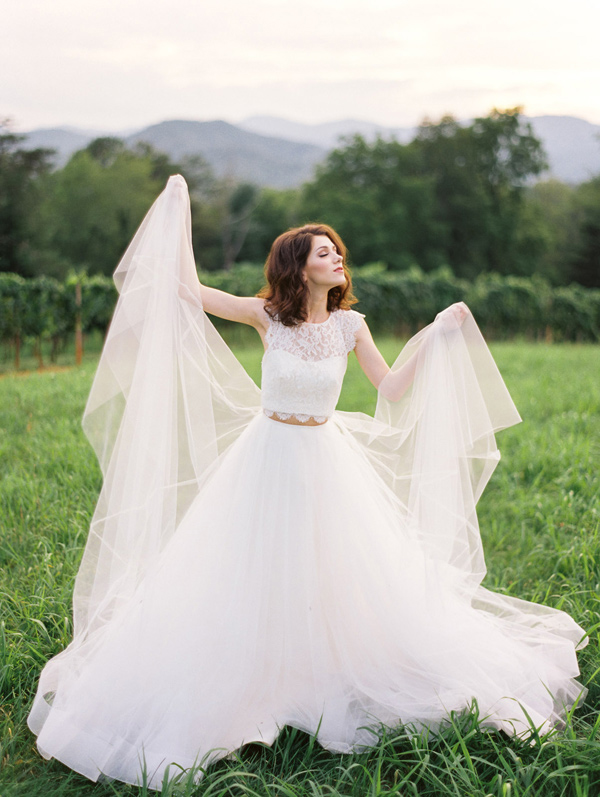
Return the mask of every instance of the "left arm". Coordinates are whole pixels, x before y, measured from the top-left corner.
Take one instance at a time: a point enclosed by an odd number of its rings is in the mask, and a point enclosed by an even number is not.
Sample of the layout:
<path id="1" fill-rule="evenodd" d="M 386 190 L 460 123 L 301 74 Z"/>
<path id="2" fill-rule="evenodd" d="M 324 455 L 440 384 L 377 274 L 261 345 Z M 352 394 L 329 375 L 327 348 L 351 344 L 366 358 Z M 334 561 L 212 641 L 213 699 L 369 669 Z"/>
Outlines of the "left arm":
<path id="1" fill-rule="evenodd" d="M 374 341 L 369 328 L 363 317 L 360 327 L 356 334 L 356 344 L 354 350 L 359 363 L 362 369 L 375 388 L 379 388 L 380 383 L 384 377 L 390 370 L 384 358 L 378 349 Z"/>
<path id="2" fill-rule="evenodd" d="M 361 367 L 371 382 L 382 394 L 385 398 L 398 402 L 413 382 L 418 360 L 418 350 L 403 364 L 401 368 L 393 373 L 375 344 L 368 326 L 363 317 L 362 323 L 356 335 L 356 345 L 354 350 Z M 444 313 L 448 313 L 444 322 L 460 326 L 464 320 L 468 311 L 465 305 L 461 302 L 448 307 Z"/>

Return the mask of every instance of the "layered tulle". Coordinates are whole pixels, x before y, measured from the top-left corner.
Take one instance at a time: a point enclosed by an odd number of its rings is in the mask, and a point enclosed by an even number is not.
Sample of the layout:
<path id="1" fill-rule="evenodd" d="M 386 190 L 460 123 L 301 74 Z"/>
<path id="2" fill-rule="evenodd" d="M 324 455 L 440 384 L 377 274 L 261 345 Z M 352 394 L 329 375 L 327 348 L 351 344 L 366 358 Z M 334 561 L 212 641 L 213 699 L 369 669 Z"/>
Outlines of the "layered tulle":
<path id="1" fill-rule="evenodd" d="M 121 293 L 83 421 L 103 467 L 104 483 L 76 586 L 74 643 L 45 667 L 29 721 L 41 751 L 95 780 L 101 773 L 135 784 L 144 765 L 156 787 L 170 762 L 183 768 L 221 756 L 252 740 L 272 741 L 286 723 L 315 734 L 327 749 L 343 752 L 375 743 L 381 724 L 432 728 L 476 698 L 484 723 L 511 733 L 552 726 L 581 693 L 575 651 L 585 632 L 563 612 L 494 594 L 479 586 L 485 571 L 475 505 L 498 460 L 494 432 L 520 419 L 471 315 L 461 324 L 450 309 L 409 343 L 380 387 L 376 417 L 337 411 L 325 425 L 312 427 L 285 425 L 262 415 L 259 392 L 203 313 L 189 238 L 189 203 L 183 179 L 172 178 L 136 236 L 115 276 Z"/>

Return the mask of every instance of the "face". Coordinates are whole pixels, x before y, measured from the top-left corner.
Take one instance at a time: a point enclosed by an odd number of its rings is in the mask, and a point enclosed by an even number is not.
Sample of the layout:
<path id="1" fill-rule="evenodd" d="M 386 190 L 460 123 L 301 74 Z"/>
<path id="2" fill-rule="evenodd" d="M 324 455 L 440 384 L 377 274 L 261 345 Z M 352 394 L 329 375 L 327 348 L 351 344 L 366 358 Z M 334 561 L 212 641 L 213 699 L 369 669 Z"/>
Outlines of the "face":
<path id="1" fill-rule="evenodd" d="M 343 266 L 343 259 L 329 237 L 325 235 L 315 235 L 312 239 L 312 245 L 303 270 L 305 280 L 309 286 L 330 287 L 343 286 L 346 281 Z"/>

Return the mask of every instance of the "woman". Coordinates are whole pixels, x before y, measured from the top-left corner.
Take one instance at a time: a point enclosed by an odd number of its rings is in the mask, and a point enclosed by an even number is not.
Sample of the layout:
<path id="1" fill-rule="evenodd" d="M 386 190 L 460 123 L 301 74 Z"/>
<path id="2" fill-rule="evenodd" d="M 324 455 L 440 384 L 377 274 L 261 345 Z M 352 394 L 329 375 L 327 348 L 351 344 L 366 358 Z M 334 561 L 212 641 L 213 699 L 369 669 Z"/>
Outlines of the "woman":
<path id="1" fill-rule="evenodd" d="M 135 784 L 145 774 L 151 786 L 159 789 L 165 774 L 215 760 L 254 740 L 271 743 L 286 723 L 315 735 L 330 750 L 344 752 L 375 745 L 381 726 L 435 727 L 476 699 L 483 724 L 517 734 L 549 729 L 581 695 L 575 651 L 585 634 L 564 612 L 488 592 L 480 586 L 485 570 L 474 505 L 499 459 L 493 432 L 521 420 L 467 307 L 451 306 L 409 342 L 391 370 L 375 346 L 364 317 L 349 308 L 353 299 L 343 244 L 332 230 L 319 225 L 285 233 L 273 245 L 267 265 L 268 288 L 258 297 L 236 297 L 198 284 L 190 241 L 189 197 L 182 177 L 173 177 L 149 213 L 115 273 L 120 295 L 84 416 L 84 426 L 103 467 L 104 483 L 75 587 L 73 643 L 45 666 L 29 720 L 43 755 L 56 758 L 95 781 L 101 774 Z M 265 343 L 261 394 L 207 319 L 203 311 L 254 326 Z M 378 391 L 376 417 L 334 410 L 351 350 Z"/>

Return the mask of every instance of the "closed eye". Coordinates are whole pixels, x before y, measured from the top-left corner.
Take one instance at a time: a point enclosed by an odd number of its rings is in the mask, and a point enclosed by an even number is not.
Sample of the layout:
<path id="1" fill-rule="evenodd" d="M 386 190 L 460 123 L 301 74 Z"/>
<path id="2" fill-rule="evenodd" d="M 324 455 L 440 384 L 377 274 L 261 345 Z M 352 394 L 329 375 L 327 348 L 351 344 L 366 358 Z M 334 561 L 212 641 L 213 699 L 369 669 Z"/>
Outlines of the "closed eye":
<path id="1" fill-rule="evenodd" d="M 334 247 L 330 250 L 326 250 L 323 254 L 318 255 L 321 257 L 325 256 L 330 253 L 328 252 L 330 251 L 333 253 L 337 254 L 337 247 L 333 246 Z M 325 247 L 321 247 L 321 249 L 326 249 Z"/>

